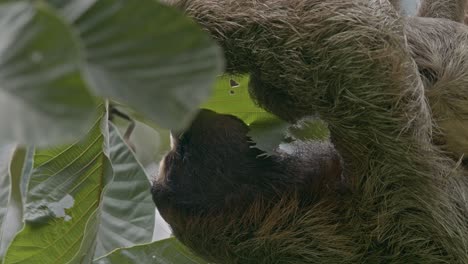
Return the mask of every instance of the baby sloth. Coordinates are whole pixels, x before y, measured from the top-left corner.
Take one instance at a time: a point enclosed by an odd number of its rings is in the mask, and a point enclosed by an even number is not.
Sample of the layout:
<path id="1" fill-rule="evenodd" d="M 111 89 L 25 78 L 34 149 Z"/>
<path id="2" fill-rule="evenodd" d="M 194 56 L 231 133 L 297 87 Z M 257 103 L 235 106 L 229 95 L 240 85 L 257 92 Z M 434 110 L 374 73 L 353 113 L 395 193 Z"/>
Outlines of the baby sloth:
<path id="1" fill-rule="evenodd" d="M 248 126 L 235 116 L 219 114 L 209 110 L 201 110 L 191 125 L 184 133 L 177 135 L 171 134 L 172 149 L 161 162 L 160 175 L 153 188 L 154 199 L 163 217 L 170 222 L 183 216 L 174 217 L 173 214 L 182 214 L 186 217 L 196 214 L 201 217 L 210 215 L 214 212 L 225 214 L 241 214 L 260 199 L 263 203 L 274 205 L 289 195 L 296 195 L 302 199 L 305 204 L 319 198 L 314 196 L 325 192 L 341 185 L 341 169 L 339 157 L 330 144 L 325 142 L 303 143 L 295 147 L 292 154 L 279 152 L 274 155 L 268 156 L 256 147 L 248 136 Z M 177 234 L 179 230 L 172 230 Z"/>
<path id="2" fill-rule="evenodd" d="M 307 208 L 323 196 L 344 192 L 345 188 L 339 156 L 329 142 L 306 142 L 292 143 L 288 153 L 279 150 L 273 155 L 268 156 L 262 151 L 258 149 L 248 136 L 249 127 L 235 116 L 216 113 L 210 110 L 201 110 L 189 128 L 181 134 L 171 134 L 171 150 L 160 163 L 160 174 L 152 189 L 153 197 L 161 215 L 172 226 L 174 234 L 183 241 L 186 234 L 186 228 L 199 228 L 197 243 L 206 243 L 210 250 L 200 253 L 211 260 L 210 253 L 216 246 L 221 251 L 227 251 L 226 243 L 232 243 L 230 236 L 235 235 L 238 239 L 251 237 L 260 224 L 265 224 L 267 214 L 275 220 L 281 217 L 281 210 L 297 210 L 301 207 Z M 252 230 L 237 229 L 237 225 L 248 225 Z M 220 230 L 210 230 L 210 235 L 205 237 L 206 228 Z M 216 232 L 218 241 L 214 241 L 211 232 Z M 231 258 L 236 259 L 236 253 L 229 252 Z M 262 263 L 256 258 L 252 258 L 252 263 Z M 221 263 L 230 262 L 225 258 Z"/>
<path id="3" fill-rule="evenodd" d="M 209 262 L 251 264 L 340 263 L 427 263 L 468 264 L 468 170 L 460 162 L 468 151 L 468 30 L 461 22 L 465 0 L 424 1 L 419 14 L 425 17 L 402 18 L 386 0 L 177 0 L 171 2 L 194 19 L 224 48 L 228 73 L 250 73 L 250 95 L 260 106 L 283 119 L 292 122 L 307 116 L 317 115 L 328 124 L 333 145 L 297 143 L 298 150 L 292 154 L 280 153 L 265 158 L 247 137 L 248 128 L 237 118 L 203 110 L 185 133 L 174 135 L 173 148 L 162 163 L 160 178 L 154 183 L 152 191 L 155 203 L 179 240 Z"/>

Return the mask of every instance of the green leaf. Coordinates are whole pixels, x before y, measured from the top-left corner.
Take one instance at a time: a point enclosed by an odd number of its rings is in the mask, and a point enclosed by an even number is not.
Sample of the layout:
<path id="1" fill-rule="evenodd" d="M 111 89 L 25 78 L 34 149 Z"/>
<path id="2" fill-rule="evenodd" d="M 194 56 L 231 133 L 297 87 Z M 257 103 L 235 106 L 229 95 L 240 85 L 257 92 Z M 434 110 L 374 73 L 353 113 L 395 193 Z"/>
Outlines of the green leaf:
<path id="1" fill-rule="evenodd" d="M 100 128 L 103 119 L 99 119 L 84 139 L 72 145 L 47 149 L 37 149 L 34 158 L 34 169 L 30 179 L 24 215 L 26 223 L 24 228 L 16 237 L 6 253 L 5 264 L 12 263 L 36 263 L 39 259 L 41 263 L 66 263 L 70 260 L 81 259 L 86 255 L 93 255 L 96 235 L 99 222 L 99 208 L 103 189 L 112 176 L 112 170 L 109 162 L 103 150 L 104 138 Z"/>
<path id="2" fill-rule="evenodd" d="M 250 130 L 249 135 L 256 144 L 256 147 L 264 150 L 267 154 L 271 154 L 279 145 L 285 137 L 287 130 L 290 124 L 281 120 L 275 116 L 258 107 L 250 98 L 248 89 L 249 75 L 239 76 L 230 76 L 226 75 L 217 79 L 214 95 L 210 98 L 210 100 L 202 106 L 220 113 L 235 115 L 244 121 L 249 126 Z"/>
<path id="3" fill-rule="evenodd" d="M 9 199 L 10 193 L 11 184 L 10 173 L 10 163 L 13 156 L 14 151 L 16 146 L 12 144 L 10 145 L 2 146 L 0 149 L 0 223 L 3 223 L 0 227 L 0 234 L 2 233 L 4 221 L 7 211 L 7 207 Z M 1 239 L 1 234 L 0 237 Z"/>
<path id="4" fill-rule="evenodd" d="M 219 113 L 235 115 L 241 119 L 247 124 L 250 125 L 254 122 L 259 121 L 259 122 L 272 119 L 278 120 L 278 118 L 268 113 L 264 110 L 256 105 L 250 98 L 248 89 L 249 77 L 248 75 L 236 76 L 223 75 L 216 80 L 214 92 L 208 101 L 201 107 L 210 109 Z"/>
<path id="5" fill-rule="evenodd" d="M 31 176 L 33 171 L 34 162 L 34 158 L 35 148 L 33 147 L 29 147 L 26 149 L 26 153 L 24 159 L 24 163 L 22 169 L 21 176 L 20 189 L 22 200 L 24 201 L 26 200 L 29 182 Z"/>
<path id="6" fill-rule="evenodd" d="M 130 142 L 135 149 L 135 157 L 145 169 L 149 166 L 153 167 L 170 149 L 170 130 L 159 127 L 154 122 L 150 122 L 151 126 L 144 122 L 134 119 L 135 126 L 133 131 L 130 136 Z M 112 123 L 118 127 L 121 134 L 125 134 L 130 124 L 128 120 L 116 116 L 112 119 Z M 115 109 L 133 118 L 135 117 L 130 114 L 131 110 L 120 105 Z M 150 181 L 151 181 L 154 175 L 147 171 L 147 174 L 151 174 Z"/>
<path id="7" fill-rule="evenodd" d="M 76 28 L 82 43 L 85 64 L 83 69 L 90 85 L 96 94 L 128 105 L 159 125 L 169 128 L 180 128 L 187 124 L 198 107 L 209 96 L 216 75 L 222 71 L 221 49 L 193 22 L 172 8 L 151 0 L 128 1 L 124 0 L 95 0 L 93 1 L 51 1 Z"/>
<path id="8" fill-rule="evenodd" d="M 172 238 L 148 244 L 136 246 L 131 248 L 119 249 L 106 256 L 94 261 L 93 264 L 134 264 L 138 263 L 153 264 L 205 264 L 208 263 L 194 255 L 184 246 L 174 238 Z"/>
<path id="9" fill-rule="evenodd" d="M 0 197 L 0 201 L 4 202 L 5 204 L 0 205 L 0 263 L 3 263 L 3 257 L 10 243 L 23 226 L 22 218 L 23 218 L 23 198 L 21 189 L 24 179 L 23 175 L 27 173 L 26 164 L 31 162 L 32 157 L 28 156 L 26 149 L 14 145 L 10 145 L 0 149 L 0 172 Z M 3 155 L 11 150 L 12 151 L 10 155 Z M 8 174 L 9 179 L 3 177 Z M 4 191 L 8 189 L 8 194 Z M 7 161 L 5 158 L 9 160 L 7 165 Z M 8 168 L 3 166 L 8 166 Z"/>
<path id="10" fill-rule="evenodd" d="M 256 142 L 256 147 L 264 150 L 267 154 L 271 154 L 280 144 L 292 140 L 320 140 L 328 138 L 328 130 L 325 123 L 319 119 L 306 118 L 293 125 L 283 121 L 259 107 L 250 99 L 248 88 L 249 76 L 233 76 L 225 75 L 218 78 L 215 87 L 215 91 L 210 100 L 202 106 L 220 113 L 235 115 L 244 121 L 250 128 L 249 136 Z"/>
<path id="11" fill-rule="evenodd" d="M 117 248 L 128 247 L 138 244 L 150 242 L 152 238 L 155 220 L 155 216 L 154 211 L 155 207 L 150 194 L 150 185 L 144 170 L 135 157 L 114 125 L 109 124 L 109 147 L 110 157 L 114 173 L 114 179 L 108 186 L 104 194 L 100 227 L 97 240 L 96 257 L 102 256 Z"/>
<path id="12" fill-rule="evenodd" d="M 253 122 L 250 127 L 249 135 L 255 143 L 255 147 L 265 151 L 266 154 L 269 155 L 273 154 L 280 144 L 285 141 L 287 130 L 290 124 L 276 118 L 269 118 L 265 119 L 260 119 Z"/>
<path id="13" fill-rule="evenodd" d="M 36 5 L 28 1 L 15 1 L 0 4 L 0 31 L 3 35 L 0 39 L 0 122 L 2 126 L 0 133 L 0 145 L 6 142 L 16 142 L 27 144 L 45 145 L 75 139 L 85 131 L 93 117 L 95 107 L 93 100 L 81 78 L 79 67 L 80 55 L 75 40 L 66 24 L 52 12 L 42 5 Z"/>
<path id="14" fill-rule="evenodd" d="M 9 230 L 7 215 L 11 209 L 10 204 L 11 200 L 11 179 L 10 166 L 16 146 L 12 144 L 0 147 L 0 261 L 2 257 L 4 252 L 10 241 L 8 234 Z"/>
<path id="15" fill-rule="evenodd" d="M 146 170 L 149 166 L 151 167 L 160 163 L 156 163 L 171 149 L 170 142 L 170 131 L 165 129 L 157 128 L 155 129 L 146 125 L 146 124 L 140 122 L 136 122 L 136 126 L 134 132 L 130 138 L 131 142 L 135 145 L 136 150 L 135 154 L 138 160 L 145 168 L 145 169 L 149 175 L 149 179 L 151 182 L 156 174 L 153 172 Z"/>
<path id="16" fill-rule="evenodd" d="M 294 139 L 303 141 L 308 140 L 325 140 L 329 138 L 329 131 L 326 123 L 319 119 L 313 118 L 307 119 L 307 118 L 300 121 L 296 124 L 288 128 L 288 135 Z"/>

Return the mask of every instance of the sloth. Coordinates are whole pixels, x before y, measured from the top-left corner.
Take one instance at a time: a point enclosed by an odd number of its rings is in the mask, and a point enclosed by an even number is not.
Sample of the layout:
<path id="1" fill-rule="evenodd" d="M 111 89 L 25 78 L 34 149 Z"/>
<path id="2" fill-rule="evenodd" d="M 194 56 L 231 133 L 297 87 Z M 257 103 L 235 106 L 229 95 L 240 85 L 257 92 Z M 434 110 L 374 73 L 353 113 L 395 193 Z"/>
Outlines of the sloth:
<path id="1" fill-rule="evenodd" d="M 286 121 L 294 122 L 306 116 L 317 115 L 328 124 L 331 142 L 297 142 L 293 152 L 278 151 L 269 157 L 248 137 L 248 126 L 236 117 L 202 109 L 185 132 L 172 135 L 172 149 L 161 162 L 160 172 L 152 187 L 153 200 L 164 219 L 169 223 L 175 236 L 190 249 L 211 263 L 468 263 L 468 170 L 462 163 L 468 148 L 468 29 L 462 24 L 465 1 L 424 1 L 417 17 L 401 17 L 388 1 L 370 0 L 182 0 L 170 2 L 185 12 L 213 36 L 223 49 L 226 59 L 226 72 L 233 74 L 250 74 L 249 94 L 258 105 Z"/>

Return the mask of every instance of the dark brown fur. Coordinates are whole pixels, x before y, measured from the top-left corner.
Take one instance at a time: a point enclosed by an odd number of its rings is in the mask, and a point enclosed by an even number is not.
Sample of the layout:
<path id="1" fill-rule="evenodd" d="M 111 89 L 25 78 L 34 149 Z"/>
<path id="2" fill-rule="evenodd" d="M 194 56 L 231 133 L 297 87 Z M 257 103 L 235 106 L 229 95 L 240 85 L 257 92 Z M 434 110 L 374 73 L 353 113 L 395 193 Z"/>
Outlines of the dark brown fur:
<path id="1" fill-rule="evenodd" d="M 157 185 L 156 200 L 160 209 L 164 208 L 168 201 L 172 201 L 171 206 L 175 206 L 181 209 L 187 209 L 187 214 L 192 213 L 195 207 L 201 214 L 214 210 L 222 210 L 226 207 L 241 211 L 247 208 L 259 197 L 269 201 L 276 201 L 282 198 L 283 192 L 297 192 L 303 195 L 313 193 L 318 194 L 325 189 L 340 185 L 341 179 L 341 169 L 339 157 L 329 143 L 323 142 L 293 144 L 293 153 L 287 154 L 283 152 L 279 152 L 272 156 L 268 156 L 254 146 L 248 136 L 248 127 L 240 120 L 234 116 L 217 114 L 209 110 L 202 110 L 188 129 L 180 135 L 172 135 L 173 148 L 161 162 L 161 175 Z M 326 175 L 327 179 L 322 178 Z"/>
<path id="2" fill-rule="evenodd" d="M 282 153 L 266 158 L 256 157 L 262 152 L 250 146 L 246 126 L 235 118 L 204 111 L 175 145 L 163 162 L 160 178 L 154 184 L 153 197 L 162 215 L 169 223 L 178 239 L 209 261 L 222 263 L 468 263 L 468 174 L 455 164 L 468 149 L 466 130 L 468 115 L 467 81 L 468 53 L 464 47 L 468 33 L 464 26 L 446 19 L 424 18 L 400 18 L 390 4 L 379 0 L 344 1 L 340 0 L 261 0 L 244 1 L 186 0 L 177 3 L 218 41 L 225 51 L 228 73 L 251 73 L 251 95 L 262 107 L 288 121 L 294 121 L 305 116 L 319 114 L 328 124 L 333 142 L 344 162 L 341 167 L 333 148 L 312 152 L 305 148 L 292 156 Z"/>

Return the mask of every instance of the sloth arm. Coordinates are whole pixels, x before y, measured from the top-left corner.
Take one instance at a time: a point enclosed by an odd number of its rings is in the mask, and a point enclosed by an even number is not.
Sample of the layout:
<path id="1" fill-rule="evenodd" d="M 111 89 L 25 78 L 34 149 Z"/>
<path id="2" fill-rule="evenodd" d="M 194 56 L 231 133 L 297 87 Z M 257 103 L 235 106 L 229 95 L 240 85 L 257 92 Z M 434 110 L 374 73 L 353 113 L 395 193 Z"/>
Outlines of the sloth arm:
<path id="1" fill-rule="evenodd" d="M 464 21 L 466 4 L 467 0 L 422 0 L 418 12 L 418 16 L 422 17 L 443 18 L 451 20 L 456 22 L 463 23 Z"/>
<path id="2" fill-rule="evenodd" d="M 373 154 L 379 153 L 378 159 L 397 160 L 412 164 L 418 155 L 400 155 L 407 151 L 419 152 L 430 148 L 431 118 L 429 108 L 425 101 L 423 86 L 417 72 L 417 68 L 410 56 L 404 38 L 403 28 L 395 11 L 388 5 L 381 6 L 381 10 L 377 10 L 365 0 L 348 3 L 338 0 L 323 1 L 277 0 L 256 1 L 216 0 L 179 1 L 177 5 L 209 32 L 224 49 L 227 63 L 227 73 L 252 73 L 251 94 L 258 103 L 271 112 L 289 121 L 317 113 L 329 124 L 335 144 L 354 174 L 365 174 L 377 165 L 368 166 L 369 159 L 373 159 Z M 390 151 L 381 151 L 389 147 Z"/>
<path id="3" fill-rule="evenodd" d="M 378 9 L 368 1 L 316 0 L 307 1 L 289 0 L 242 1 L 234 0 L 194 0 L 178 2 L 179 7 L 206 29 L 224 49 L 229 73 L 251 73 L 251 94 L 261 107 L 289 121 L 318 113 L 328 124 L 334 144 L 344 159 L 346 176 L 349 177 L 352 192 L 350 202 L 337 209 L 344 220 L 338 224 L 346 225 L 346 229 L 336 228 L 349 239 L 357 242 L 355 250 L 362 253 L 361 259 L 376 260 L 382 249 L 409 261 L 416 260 L 434 263 L 441 259 L 455 263 L 466 263 L 468 256 L 458 253 L 466 251 L 466 213 L 455 208 L 453 197 L 464 197 L 461 185 L 451 186 L 452 181 L 453 163 L 439 154 L 430 141 L 432 123 L 421 80 L 407 47 L 400 18 L 387 2 Z"/>
<path id="4" fill-rule="evenodd" d="M 442 19 L 436 19 L 415 17 L 407 19 L 405 30 L 412 56 L 416 62 L 425 87 L 426 96 L 430 104 L 435 125 L 434 136 L 434 143 L 439 146 L 451 157 L 457 161 L 461 158 L 467 158 L 468 152 L 468 66 L 468 52 L 465 44 L 468 40 L 468 28 L 462 24 Z"/>
<path id="5" fill-rule="evenodd" d="M 421 2 L 419 13 L 420 17 L 406 18 L 405 31 L 412 56 L 417 63 L 424 85 L 435 123 L 434 143 L 442 148 L 451 157 L 457 161 L 464 158 L 466 164 L 468 151 L 468 93 L 468 63 L 468 54 L 465 44 L 468 39 L 468 28 L 462 24 L 464 13 L 467 7 L 466 0 L 451 0 L 443 1 L 427 0 Z"/>

